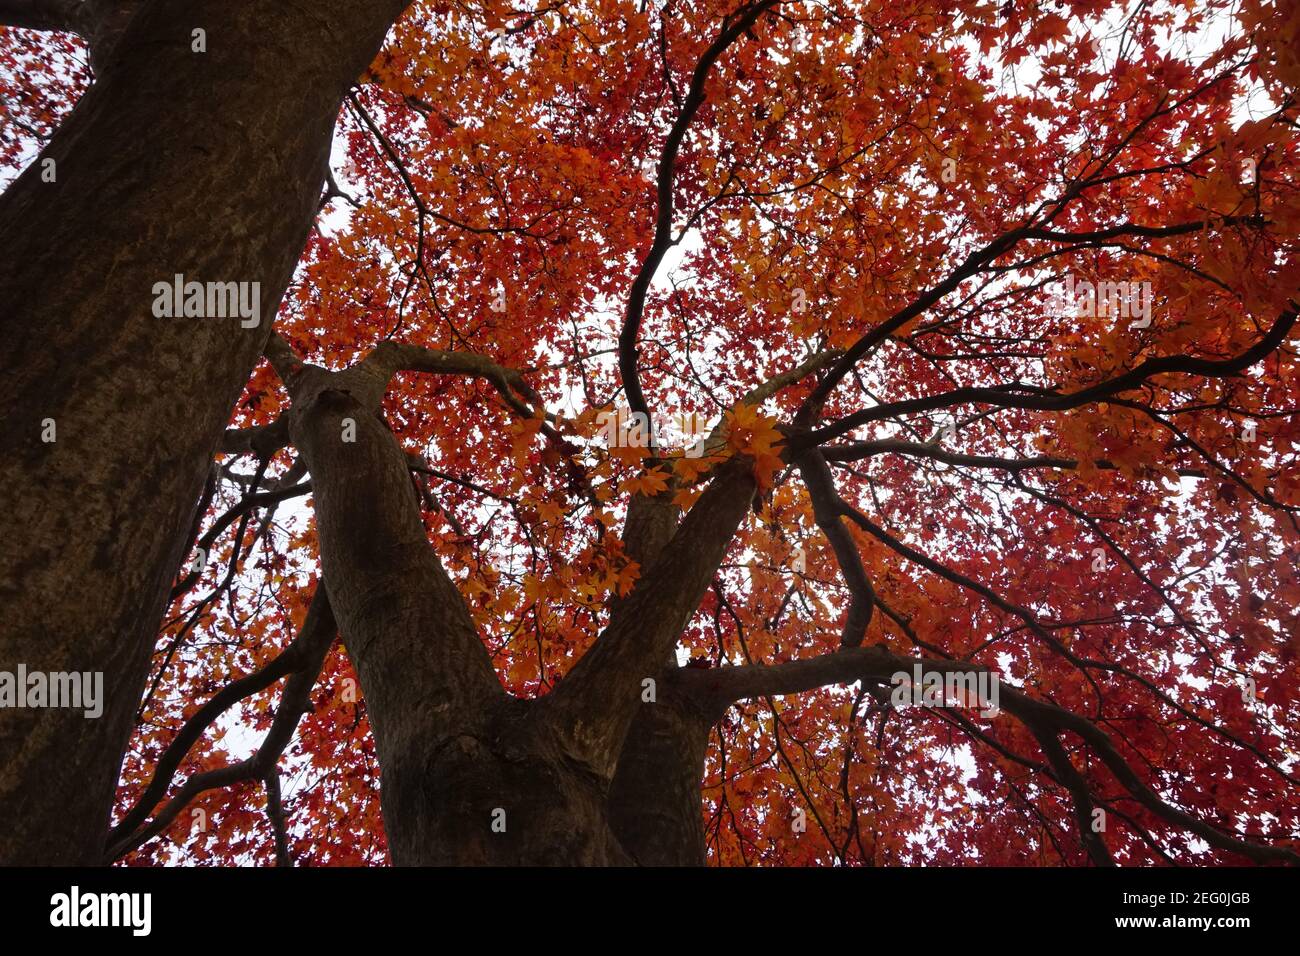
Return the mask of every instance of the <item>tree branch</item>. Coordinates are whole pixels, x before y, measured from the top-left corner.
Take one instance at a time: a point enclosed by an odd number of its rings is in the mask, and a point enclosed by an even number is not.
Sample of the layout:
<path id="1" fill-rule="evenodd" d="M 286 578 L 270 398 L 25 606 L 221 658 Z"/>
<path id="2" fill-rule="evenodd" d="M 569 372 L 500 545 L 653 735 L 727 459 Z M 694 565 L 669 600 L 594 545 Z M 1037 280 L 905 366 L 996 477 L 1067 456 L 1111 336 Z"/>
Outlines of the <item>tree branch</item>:
<path id="1" fill-rule="evenodd" d="M 294 642 L 265 668 L 225 687 L 186 723 L 156 766 L 154 776 L 142 797 L 109 835 L 106 862 L 112 862 L 142 845 L 163 830 L 202 792 L 248 780 L 263 779 L 273 770 L 309 705 L 310 692 L 337 631 L 328 594 L 322 582 L 318 584 L 302 628 Z M 242 762 L 192 776 L 147 826 L 140 826 L 166 791 L 179 764 L 212 722 L 234 703 L 265 688 L 288 673 L 289 677 L 270 729 L 256 753 Z"/>
<path id="2" fill-rule="evenodd" d="M 1176 373 L 1212 377 L 1226 377 L 1239 373 L 1270 354 L 1284 341 L 1297 319 L 1296 306 L 1282 312 L 1264 336 L 1252 346 L 1236 356 L 1224 359 L 1210 359 L 1186 355 L 1164 356 L 1148 359 L 1129 371 L 1073 392 L 1062 393 L 1019 386 L 1003 386 L 991 388 L 965 387 L 942 393 L 875 406 L 841 418 L 821 428 L 793 437 L 792 442 L 796 448 L 813 447 L 841 436 L 864 424 L 901 415 L 968 404 L 1041 411 L 1060 411 L 1107 399 L 1112 395 L 1139 387 L 1155 375 Z"/>
<path id="3" fill-rule="evenodd" d="M 1080 464 L 1078 460 L 1044 456 L 1020 459 L 1012 459 L 993 456 L 965 454 L 946 450 L 938 445 L 895 439 L 880 440 L 823 446 L 820 450 L 822 457 L 831 462 L 851 462 L 885 454 L 898 454 L 929 459 L 954 466 L 1001 470 L 1013 473 L 1029 470 L 1045 469 L 1076 470 Z M 1203 469 L 1180 468 L 1174 470 L 1182 477 L 1203 478 L 1207 475 Z M 1099 470 L 1114 470 L 1118 467 L 1109 460 L 1100 459 L 1093 462 L 1093 466 Z"/>
<path id="4" fill-rule="evenodd" d="M 833 478 L 825 459 L 816 451 L 810 451 L 799 460 L 798 467 L 812 501 L 815 521 L 831 543 L 843 578 L 850 591 L 851 599 L 841 636 L 841 647 L 856 647 L 862 644 L 876 604 L 874 589 L 862 563 L 856 544 L 841 518 L 846 506 L 835 490 Z"/>
<path id="5" fill-rule="evenodd" d="M 764 12 L 777 5 L 780 0 L 760 0 L 741 9 L 735 21 L 707 48 L 695 68 L 687 95 L 663 146 L 658 165 L 656 183 L 658 206 L 654 238 L 631 287 L 623 324 L 619 338 L 619 370 L 631 411 L 650 415 L 640 383 L 637 343 L 649 286 L 668 249 L 673 245 L 672 226 L 675 165 L 679 149 L 692 120 L 706 97 L 705 87 L 712 67 L 725 50 L 748 31 Z"/>
<path id="6" fill-rule="evenodd" d="M 41 31 L 55 31 L 79 33 L 83 26 L 81 9 L 85 4 L 77 0 L 0 0 L 0 24 Z"/>
<path id="7" fill-rule="evenodd" d="M 1075 733 L 1089 745 L 1125 789 L 1149 810 L 1170 823 L 1200 837 L 1214 847 L 1237 853 L 1258 862 L 1286 862 L 1300 865 L 1300 855 L 1288 849 L 1263 846 L 1237 838 L 1168 804 L 1139 779 L 1105 732 L 1088 719 L 1049 702 L 1039 701 L 1004 683 L 1000 685 L 999 707 L 1024 722 L 1039 740 L 1054 770 L 1074 796 L 1083 841 L 1097 863 L 1110 857 L 1104 846 L 1090 845 L 1092 799 L 1078 772 L 1059 763 L 1064 754 L 1056 735 L 1064 729 Z M 728 666 L 709 670 L 682 669 L 678 677 L 683 692 L 694 694 L 710 717 L 718 720 L 729 705 L 742 699 L 804 692 L 824 686 L 857 682 L 887 684 L 895 673 L 910 674 L 914 666 L 937 673 L 992 673 L 990 668 L 964 661 L 907 657 L 893 653 L 878 644 L 781 664 Z"/>
<path id="8" fill-rule="evenodd" d="M 42 31 L 74 33 L 81 37 L 89 47 L 93 66 L 98 71 L 110 51 L 136 11 L 143 5 L 143 0 L 0 0 L 0 25 Z"/>
<path id="9" fill-rule="evenodd" d="M 544 698 L 560 733 L 576 758 L 591 764 L 598 774 L 610 775 L 639 702 L 643 678 L 657 678 L 681 632 L 694 613 L 751 502 L 756 485 L 748 462 L 738 459 L 725 464 L 684 519 L 650 571 L 640 578 L 617 616 L 552 694 Z"/>
<path id="10" fill-rule="evenodd" d="M 1126 223 L 1089 233 L 1072 233 L 1049 230 L 1032 222 L 1001 234 L 971 254 L 946 277 L 856 341 L 820 383 L 801 410 L 797 420 L 803 423 L 809 422 L 840 381 L 849 374 L 860 359 L 905 324 L 925 312 L 959 287 L 963 283 L 1027 238 L 1059 242 L 1090 241 L 1100 242 L 1118 236 L 1134 235 L 1149 238 L 1171 238 L 1210 228 L 1210 220 L 1157 227 Z M 1244 223 L 1262 226 L 1262 221 L 1256 216 L 1227 216 L 1218 220 L 1217 226 L 1225 226 Z M 1067 193 L 1048 221 L 1060 212 L 1068 201 L 1078 194 L 1081 189 Z"/>

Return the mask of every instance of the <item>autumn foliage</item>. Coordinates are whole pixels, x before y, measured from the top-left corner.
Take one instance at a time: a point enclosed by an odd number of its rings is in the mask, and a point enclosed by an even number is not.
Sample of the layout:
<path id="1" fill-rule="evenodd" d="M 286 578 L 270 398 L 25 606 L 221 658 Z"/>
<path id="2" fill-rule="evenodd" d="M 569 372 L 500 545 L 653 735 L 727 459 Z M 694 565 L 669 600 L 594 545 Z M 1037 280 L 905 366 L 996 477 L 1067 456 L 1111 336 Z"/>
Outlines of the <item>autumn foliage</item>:
<path id="1" fill-rule="evenodd" d="M 399 369 L 383 399 L 383 418 L 407 454 L 429 541 L 462 595 L 505 690 L 526 699 L 551 693 L 645 574 L 622 534 L 630 500 L 664 497 L 688 512 L 721 469 L 737 461 L 754 476 L 753 502 L 678 644 L 677 664 L 698 671 L 836 655 L 842 642 L 993 669 L 1007 688 L 1077 715 L 1105 734 L 1114 755 L 1069 726 L 1047 733 L 1011 712 L 892 707 L 887 684 L 846 680 L 799 693 L 747 695 L 712 727 L 700 789 L 708 858 L 713 865 L 1085 864 L 1105 854 L 1121 864 L 1245 862 L 1145 799 L 1255 846 L 1300 851 L 1300 424 L 1295 312 L 1300 280 L 1299 12 L 1293 0 L 1193 3 L 670 0 L 527 4 L 415 2 L 343 105 L 321 210 L 274 329 L 298 360 L 343 370 L 385 343 L 483 355 L 520 382 Z M 118 794 L 117 820 L 135 806 L 181 727 L 229 683 L 271 665 L 301 629 L 321 574 L 310 479 L 290 443 L 229 442 L 219 451 L 158 645 Z M 277 771 L 287 857 L 301 866 L 386 863 L 375 742 L 343 638 L 331 647 Z M 28 162 L 91 79 L 78 41 L 66 35 L 0 30 L 0 162 L 11 175 Z M 275 862 L 278 853 L 262 779 L 200 792 L 160 834 L 123 857 L 128 864 Z M 169 788 L 249 756 L 274 723 L 284 680 L 237 702 L 183 755 Z M 275 423 L 290 404 L 280 373 L 264 361 L 233 411 L 230 436 Z M 702 445 L 611 443 L 610 415 L 703 422 Z M 1101 851 L 1080 830 L 1080 791 L 1106 818 Z M 808 462 L 821 459 L 832 480 L 829 510 L 814 506 Z M 1068 288 L 1107 283 L 1120 294 L 1061 300 Z M 752 14 L 733 42 L 718 38 Z"/>

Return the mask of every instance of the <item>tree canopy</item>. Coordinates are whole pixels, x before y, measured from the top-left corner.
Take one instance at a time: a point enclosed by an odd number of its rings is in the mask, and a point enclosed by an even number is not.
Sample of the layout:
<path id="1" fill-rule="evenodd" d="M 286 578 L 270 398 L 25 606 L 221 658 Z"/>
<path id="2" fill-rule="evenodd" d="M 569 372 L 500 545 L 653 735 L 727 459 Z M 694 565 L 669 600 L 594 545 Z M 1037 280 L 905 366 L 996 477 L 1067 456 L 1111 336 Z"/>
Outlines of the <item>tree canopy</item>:
<path id="1" fill-rule="evenodd" d="M 399 445 L 424 531 L 504 689 L 513 697 L 601 701 L 602 685 L 649 700 L 669 685 L 697 689 L 708 724 L 698 804 L 709 862 L 716 865 L 1296 863 L 1300 845 L 1300 512 L 1298 310 L 1300 12 L 1294 2 L 609 0 L 524 3 L 418 0 L 396 21 L 379 55 L 343 99 L 320 209 L 265 348 L 219 442 L 157 640 L 118 790 L 109 856 L 131 863 L 386 863 L 376 745 L 348 631 L 320 601 L 324 467 L 354 468 L 353 513 L 392 491 L 391 476 L 350 459 L 348 430 L 381 424 Z M 93 80 L 83 39 L 0 21 L 0 162 L 10 177 L 27 165 Z M 997 675 L 996 714 L 969 699 L 900 708 L 891 676 L 914 664 Z M 602 669 L 619 618 L 680 615 L 668 670 Z M 319 372 L 377 416 L 347 417 L 328 456 L 294 415 L 320 397 Z M 349 559 L 362 574 L 406 545 L 377 538 Z M 626 732 L 631 712 L 588 733 Z M 378 584 L 355 605 L 392 597 Z"/>

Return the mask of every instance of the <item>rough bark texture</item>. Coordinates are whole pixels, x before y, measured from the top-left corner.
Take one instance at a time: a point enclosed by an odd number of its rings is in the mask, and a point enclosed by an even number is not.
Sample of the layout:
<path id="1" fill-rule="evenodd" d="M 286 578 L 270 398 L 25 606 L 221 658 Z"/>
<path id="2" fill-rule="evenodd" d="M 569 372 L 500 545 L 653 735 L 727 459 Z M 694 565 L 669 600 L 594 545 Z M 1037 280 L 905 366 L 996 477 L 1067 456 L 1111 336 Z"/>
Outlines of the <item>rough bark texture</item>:
<path id="1" fill-rule="evenodd" d="M 502 690 L 464 603 L 428 543 L 407 469 L 407 457 L 377 413 L 385 379 L 364 365 L 335 374 L 308 365 L 289 381 L 295 399 L 290 431 L 312 474 L 324 572 L 341 634 L 360 679 L 381 765 L 383 814 L 392 860 L 399 865 L 457 864 L 598 865 L 630 862 L 608 825 L 604 804 L 607 781 L 564 751 L 550 702 L 513 700 Z"/>
<path id="2" fill-rule="evenodd" d="M 0 477 L 9 505 L 0 516 L 0 667 L 104 672 L 106 708 L 99 721 L 70 710 L 4 710 L 0 725 L 0 863 L 75 863 L 99 860 L 117 772 L 143 688 L 151 645 L 214 447 L 259 354 L 314 217 L 340 99 L 375 53 L 405 0 L 327 0 L 311 3 L 150 0 L 136 14 L 100 68 L 100 76 L 41 157 L 56 160 L 56 182 L 43 182 L 38 161 L 0 198 L 0 305 L 5 343 L 0 392 L 8 423 L 0 439 Z M 236 319 L 155 319 L 152 286 L 178 273 L 196 281 L 260 281 L 261 324 L 245 330 Z M 192 52 L 192 30 L 206 30 L 206 53 Z M 41 441 L 44 420 L 55 421 L 56 442 Z"/>
<path id="3" fill-rule="evenodd" d="M 655 702 L 643 702 L 630 727 L 608 797 L 611 825 L 622 845 L 637 864 L 652 866 L 703 866 L 706 854 L 700 787 L 709 732 L 714 723 L 676 681 L 677 669 L 673 666 L 657 683 Z"/>
<path id="4" fill-rule="evenodd" d="M 427 732 L 412 736 L 419 748 L 391 759 L 383 772 L 383 811 L 393 862 L 399 865 L 626 865 L 633 862 L 614 835 L 606 803 L 608 783 L 586 766 L 570 760 L 558 742 L 545 701 L 523 701 L 506 697 L 489 706 L 471 726 L 446 736 Z M 407 715 L 407 725 L 419 728 L 420 714 Z"/>
<path id="5" fill-rule="evenodd" d="M 565 734 L 569 750 L 591 764 L 604 775 L 613 776 L 629 728 L 640 707 L 643 679 L 660 675 L 692 613 L 697 607 L 742 519 L 748 513 L 755 485 L 749 465 L 736 459 L 722 466 L 694 507 L 688 512 L 658 558 L 650 566 L 593 647 L 574 666 L 562 684 L 553 693 L 554 705 L 568 716 Z"/>
<path id="6" fill-rule="evenodd" d="M 640 865 L 703 866 L 706 852 L 700 806 L 700 787 L 709 730 L 714 721 L 706 718 L 681 684 L 674 653 L 669 654 L 662 672 L 655 679 L 654 701 L 646 700 L 644 692 L 625 738 L 607 799 L 611 824 L 626 852 Z M 625 552 L 645 569 L 656 563 L 674 535 L 681 515 L 669 492 L 655 498 L 636 496 L 630 504 L 624 532 Z M 615 621 L 625 613 L 625 601 L 620 600 L 613 607 L 612 616 Z"/>

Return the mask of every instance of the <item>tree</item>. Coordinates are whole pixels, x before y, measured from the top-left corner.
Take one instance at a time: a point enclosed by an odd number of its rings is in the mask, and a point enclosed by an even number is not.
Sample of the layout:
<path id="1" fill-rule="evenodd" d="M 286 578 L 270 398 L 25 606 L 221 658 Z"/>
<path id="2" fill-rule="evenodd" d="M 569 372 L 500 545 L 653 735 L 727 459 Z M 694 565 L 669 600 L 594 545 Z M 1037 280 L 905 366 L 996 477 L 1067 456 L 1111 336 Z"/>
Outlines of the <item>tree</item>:
<path id="1" fill-rule="evenodd" d="M 326 169 L 331 131 L 341 97 L 373 56 L 402 2 L 329 2 L 306 9 L 279 4 L 70 2 L 5 2 L 0 20 L 28 26 L 82 29 L 96 45 L 97 79 L 2 199 L 0 225 L 7 251 L 0 273 L 6 353 L 0 401 L 13 422 L 0 447 L 0 479 L 7 492 L 0 534 L 8 544 L 0 561 L 5 626 L 0 653 L 7 665 L 56 672 L 73 668 L 105 674 L 107 712 L 93 723 L 63 710 L 12 710 L 0 718 L 5 774 L 0 799 L 8 818 L 23 822 L 0 836 L 0 860 L 69 862 L 94 860 L 108 817 L 122 755 L 146 678 L 151 647 L 219 433 L 263 348 L 271 328 L 159 321 L 151 312 L 153 284 L 180 272 L 207 280 L 260 282 L 260 313 L 272 317 L 306 239 Z"/>
<path id="2" fill-rule="evenodd" d="M 55 710 L 0 711 L 4 860 L 475 863 L 1297 863 L 1298 523 L 1296 80 L 1295 4 L 927 3 L 414 4 L 379 43 L 403 4 L 185 7 L 2 3 L 5 23 L 85 36 L 95 79 L 86 87 L 85 45 L 54 32 L 5 31 L 6 163 L 25 169 L 0 201 L 7 332 L 4 540 L 2 666 L 105 672 L 103 720 Z M 184 282 L 258 283 L 255 326 Z"/>

